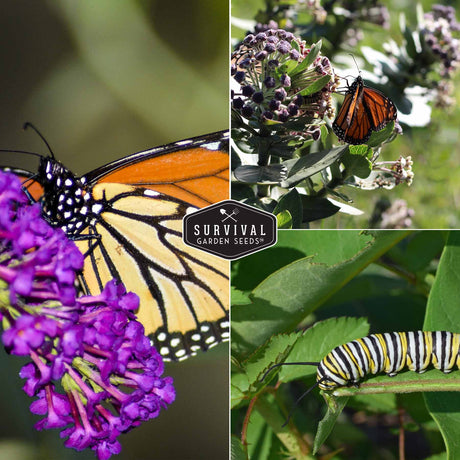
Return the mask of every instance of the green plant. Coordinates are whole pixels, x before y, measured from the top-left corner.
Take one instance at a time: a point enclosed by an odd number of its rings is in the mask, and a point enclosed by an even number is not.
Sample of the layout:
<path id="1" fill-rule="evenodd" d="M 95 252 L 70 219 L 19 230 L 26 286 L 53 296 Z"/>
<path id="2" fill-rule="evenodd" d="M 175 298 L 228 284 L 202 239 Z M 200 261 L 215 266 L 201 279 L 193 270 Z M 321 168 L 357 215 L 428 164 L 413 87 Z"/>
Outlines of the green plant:
<path id="1" fill-rule="evenodd" d="M 316 388 L 300 402 L 287 426 L 282 426 L 296 399 L 315 382 L 315 366 L 288 366 L 278 371 L 273 370 L 262 382 L 262 376 L 271 365 L 282 362 L 319 361 L 334 347 L 370 333 L 424 329 L 459 332 L 460 314 L 457 301 L 460 291 L 457 279 L 460 268 L 460 232 L 401 232 L 315 231 L 303 232 L 281 231 L 277 246 L 232 264 L 232 409 L 232 426 L 234 453 L 239 453 L 236 458 L 279 458 L 282 454 L 296 458 L 376 459 L 385 458 L 424 458 L 447 451 L 447 458 L 454 459 L 460 455 L 456 441 L 460 424 L 460 395 L 443 391 L 460 391 L 460 370 L 446 376 L 435 369 L 421 375 L 407 371 L 393 378 L 382 375 L 370 377 L 358 388 L 342 388 L 339 397 L 323 392 L 327 405 Z M 398 456 L 397 435 L 390 441 L 368 440 L 370 430 L 388 437 L 388 431 L 397 431 L 402 446 L 404 438 L 415 439 L 422 448 L 415 453 L 411 442 L 406 442 L 406 454 L 400 447 Z M 368 384 L 379 384 L 381 394 L 371 391 Z M 317 427 L 322 413 L 327 408 L 326 417 Z M 421 395 L 420 390 L 438 391 Z"/>

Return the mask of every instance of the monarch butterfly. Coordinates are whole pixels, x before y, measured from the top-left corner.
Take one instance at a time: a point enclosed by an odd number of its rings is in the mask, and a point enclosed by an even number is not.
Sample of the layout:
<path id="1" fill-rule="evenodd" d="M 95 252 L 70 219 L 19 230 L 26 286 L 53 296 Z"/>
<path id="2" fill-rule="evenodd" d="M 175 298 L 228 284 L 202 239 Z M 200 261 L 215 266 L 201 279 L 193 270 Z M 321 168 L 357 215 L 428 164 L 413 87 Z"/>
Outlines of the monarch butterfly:
<path id="1" fill-rule="evenodd" d="M 334 132 L 339 139 L 347 143 L 356 145 L 365 143 L 370 138 L 372 131 L 379 131 L 388 123 L 397 118 L 397 111 L 393 102 L 381 92 L 375 89 L 365 86 L 362 77 L 358 76 L 347 90 L 344 101 L 332 126 Z"/>
<path id="2" fill-rule="evenodd" d="M 228 293 L 229 263 L 220 258 L 186 246 L 182 240 L 182 220 L 186 213 L 228 198 L 229 180 L 228 131 L 222 131 L 166 145 L 131 155 L 96 169 L 81 177 L 75 175 L 55 159 L 50 148 L 50 156 L 41 156 L 37 174 L 17 169 L 13 171 L 25 181 L 25 188 L 31 200 L 41 202 L 43 217 L 53 226 L 62 228 L 70 239 L 74 240 L 86 258 L 80 281 L 85 294 L 98 294 L 109 279 L 116 278 L 141 298 L 138 317 L 165 360 L 181 360 L 195 354 L 200 349 L 205 350 L 228 338 Z"/>
<path id="3" fill-rule="evenodd" d="M 287 363 L 281 363 L 273 366 L 268 370 L 285 364 L 292 365 L 300 364 L 309 365 L 317 365 L 317 381 L 315 385 L 323 390 L 330 391 L 343 386 L 355 385 L 368 374 L 377 374 L 383 372 L 390 376 L 394 376 L 407 366 L 409 370 L 421 373 L 425 372 L 430 364 L 445 373 L 451 372 L 456 365 L 460 370 L 460 334 L 443 331 L 417 331 L 413 332 L 394 332 L 379 334 L 372 334 L 366 337 L 354 340 L 335 348 L 324 357 L 321 362 Z"/>

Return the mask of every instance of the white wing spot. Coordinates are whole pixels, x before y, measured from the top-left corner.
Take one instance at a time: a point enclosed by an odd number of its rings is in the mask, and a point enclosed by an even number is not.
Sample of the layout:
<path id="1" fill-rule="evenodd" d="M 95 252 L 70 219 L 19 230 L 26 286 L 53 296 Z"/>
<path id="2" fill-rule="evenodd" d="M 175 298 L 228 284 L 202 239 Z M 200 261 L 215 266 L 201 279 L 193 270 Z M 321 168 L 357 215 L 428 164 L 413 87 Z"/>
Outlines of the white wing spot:
<path id="1" fill-rule="evenodd" d="M 73 185 L 73 181 L 71 179 L 67 178 L 65 181 L 65 185 L 68 187 L 72 186 Z"/>
<path id="2" fill-rule="evenodd" d="M 190 140 L 179 141 L 174 144 L 176 145 L 180 145 L 180 146 L 184 145 L 191 144 L 193 141 L 189 139 Z"/>
<path id="3" fill-rule="evenodd" d="M 64 212 L 64 218 L 67 219 L 71 217 L 72 216 L 72 212 L 68 211 Z"/>
<path id="4" fill-rule="evenodd" d="M 193 334 L 191 337 L 192 340 L 195 341 L 199 341 L 201 339 L 201 335 L 199 334 Z"/>
<path id="5" fill-rule="evenodd" d="M 166 347 L 162 347 L 160 350 L 160 354 L 163 355 L 168 355 L 169 353 L 169 349 Z"/>
<path id="6" fill-rule="evenodd" d="M 93 205 L 91 209 L 92 209 L 92 212 L 97 214 L 101 212 L 100 211 L 104 208 L 103 207 L 101 204 L 97 203 Z"/>
<path id="7" fill-rule="evenodd" d="M 176 338 L 173 338 L 170 342 L 171 347 L 173 347 L 173 348 L 180 344 L 180 339 Z"/>
<path id="8" fill-rule="evenodd" d="M 147 189 L 145 190 L 144 191 L 144 195 L 154 197 L 156 197 L 162 195 L 158 192 L 153 190 Z"/>
<path id="9" fill-rule="evenodd" d="M 201 325 L 200 330 L 203 332 L 205 332 L 209 331 L 210 327 L 207 325 Z"/>
<path id="10" fill-rule="evenodd" d="M 182 350 L 177 351 L 176 356 L 177 357 L 179 358 L 185 355 L 186 353 L 186 351 L 182 349 Z"/>
<path id="11" fill-rule="evenodd" d="M 167 337 L 167 335 L 163 332 L 158 334 L 157 339 L 159 341 L 165 341 Z"/>
<path id="12" fill-rule="evenodd" d="M 211 343 L 215 342 L 215 340 L 216 340 L 214 336 L 210 336 L 212 337 L 208 337 L 205 342 L 208 344 Z"/>
<path id="13" fill-rule="evenodd" d="M 204 144 L 205 148 L 209 150 L 219 150 L 220 145 L 219 142 L 214 142 L 212 143 Z"/>

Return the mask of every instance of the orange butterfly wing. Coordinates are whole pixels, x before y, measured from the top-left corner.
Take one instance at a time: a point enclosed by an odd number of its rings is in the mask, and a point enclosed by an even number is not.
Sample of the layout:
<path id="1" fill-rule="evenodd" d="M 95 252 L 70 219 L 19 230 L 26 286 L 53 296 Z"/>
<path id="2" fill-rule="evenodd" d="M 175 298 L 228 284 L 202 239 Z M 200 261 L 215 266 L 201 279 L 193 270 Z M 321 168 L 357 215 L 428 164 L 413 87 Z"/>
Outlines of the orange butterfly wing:
<path id="1" fill-rule="evenodd" d="M 343 103 L 336 118 L 333 123 L 333 130 L 339 139 L 347 143 L 356 145 L 365 143 L 370 138 L 372 131 L 379 131 L 391 121 L 396 119 L 397 115 L 397 111 L 393 102 L 381 92 L 375 89 L 364 86 L 363 79 L 359 76 L 352 84 L 347 92 Z"/>
<path id="2" fill-rule="evenodd" d="M 229 198 L 229 155 L 220 151 L 214 151 L 203 148 L 195 148 L 158 156 L 120 169 L 107 174 L 97 181 L 97 183 L 121 183 L 154 188 L 158 192 L 174 197 L 198 207 L 203 207 Z"/>

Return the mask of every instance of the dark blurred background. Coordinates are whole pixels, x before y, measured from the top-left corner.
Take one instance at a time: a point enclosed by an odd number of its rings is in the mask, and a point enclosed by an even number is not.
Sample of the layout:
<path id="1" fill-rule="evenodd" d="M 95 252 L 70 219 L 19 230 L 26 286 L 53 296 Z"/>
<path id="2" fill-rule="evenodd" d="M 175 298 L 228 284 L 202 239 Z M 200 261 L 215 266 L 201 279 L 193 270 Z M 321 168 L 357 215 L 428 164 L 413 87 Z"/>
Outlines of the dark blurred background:
<path id="1" fill-rule="evenodd" d="M 36 134 L 21 129 L 25 120 L 34 123 L 49 142 L 57 158 L 80 175 L 108 162 L 144 149 L 228 127 L 228 3 L 209 0 L 191 0 L 184 2 L 145 0 L 81 0 L 77 2 L 70 0 L 1 0 L 0 9 L 0 148 L 24 149 L 46 154 L 47 150 Z M 166 364 L 166 375 L 174 376 L 178 400 L 157 419 L 147 423 L 121 438 L 123 449 L 119 459 L 228 459 L 228 347 L 224 344 L 180 364 Z M 78 452 L 64 448 L 57 431 L 36 432 L 32 425 L 39 419 L 27 410 L 31 400 L 21 389 L 23 382 L 18 376 L 20 359 L 8 356 L 1 348 L 0 458 L 11 460 L 47 459 L 94 459 L 93 452 Z M 23 166 L 35 172 L 36 161 L 17 154 L 0 154 L 0 164 Z"/>

